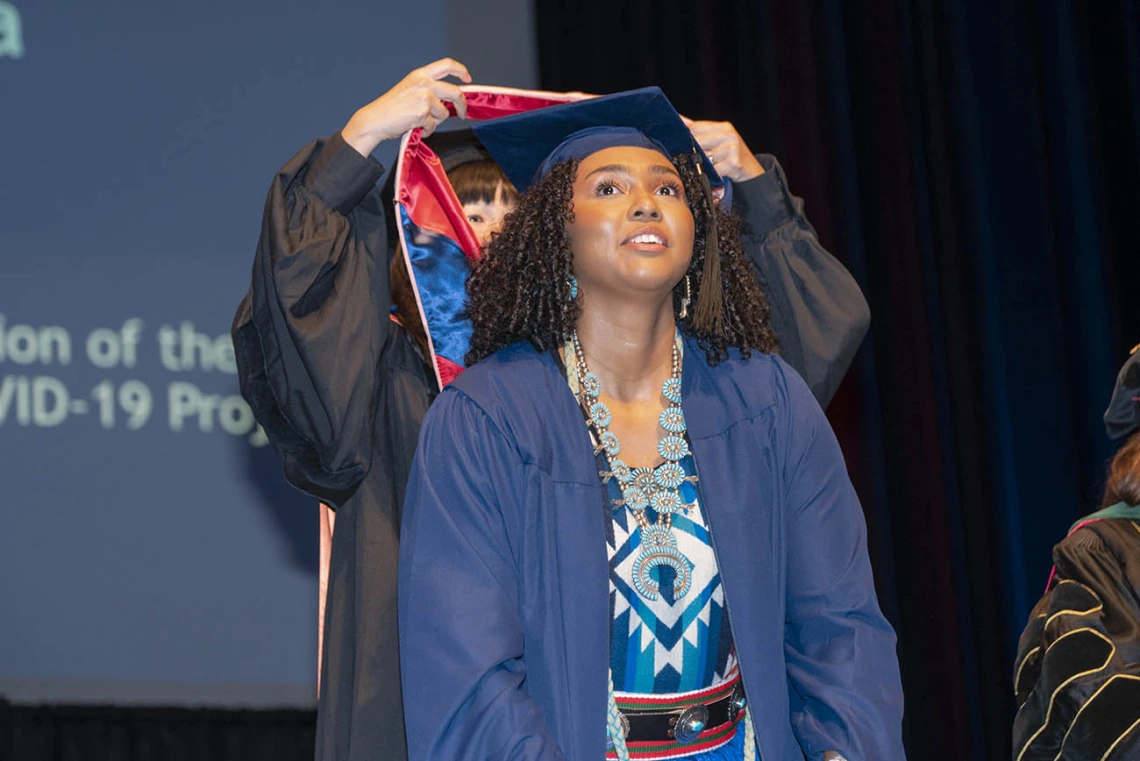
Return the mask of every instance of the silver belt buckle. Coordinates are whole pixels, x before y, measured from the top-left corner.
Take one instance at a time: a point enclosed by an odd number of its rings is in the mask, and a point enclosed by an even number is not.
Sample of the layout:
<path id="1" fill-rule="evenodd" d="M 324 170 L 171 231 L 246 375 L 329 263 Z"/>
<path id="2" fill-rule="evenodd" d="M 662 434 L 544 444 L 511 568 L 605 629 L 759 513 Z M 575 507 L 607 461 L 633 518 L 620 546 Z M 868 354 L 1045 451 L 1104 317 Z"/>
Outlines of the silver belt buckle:
<path id="1" fill-rule="evenodd" d="M 709 715 L 708 709 L 703 703 L 685 708 L 676 718 L 671 721 L 673 725 L 671 732 L 674 740 L 680 744 L 688 744 L 696 740 L 707 726 Z"/>
<path id="2" fill-rule="evenodd" d="M 734 688 L 730 698 L 727 710 L 729 721 L 735 723 L 740 714 L 745 708 L 747 704 L 747 699 L 744 692 L 742 683 L 738 682 Z"/>

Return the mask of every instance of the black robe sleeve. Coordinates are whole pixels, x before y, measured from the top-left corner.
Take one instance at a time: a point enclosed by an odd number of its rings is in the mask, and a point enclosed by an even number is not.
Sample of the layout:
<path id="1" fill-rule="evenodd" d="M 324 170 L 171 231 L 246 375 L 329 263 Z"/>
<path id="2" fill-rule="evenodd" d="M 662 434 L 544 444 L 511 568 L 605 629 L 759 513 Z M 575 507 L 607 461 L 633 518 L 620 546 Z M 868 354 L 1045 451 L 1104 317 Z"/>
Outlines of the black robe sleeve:
<path id="1" fill-rule="evenodd" d="M 1034 608 L 1021 638 L 1015 663 L 1014 686 L 1018 709 L 1013 728 L 1013 758 L 1017 761 L 1051 761 L 1058 759 L 1140 758 L 1140 698 L 1140 528 L 1132 520 L 1104 519 L 1076 531 L 1054 549 L 1056 574 L 1052 585 Z"/>
<path id="2" fill-rule="evenodd" d="M 826 407 L 838 388 L 870 326 L 870 310 L 860 288 L 848 270 L 821 246 L 815 231 L 803 213 L 803 200 L 791 195 L 784 172 L 773 155 L 757 155 L 766 172 L 758 178 L 733 185 L 733 211 L 742 219 L 742 242 L 771 305 L 770 322 L 779 340 L 781 357 L 803 377 L 820 405 Z"/>
<path id="3" fill-rule="evenodd" d="M 366 475 L 372 463 L 373 427 L 386 347 L 390 340 L 387 230 L 377 182 L 384 169 L 376 160 L 361 156 L 338 135 L 312 142 L 290 160 L 275 176 L 266 202 L 249 291 L 237 310 L 232 330 L 241 390 L 283 462 L 287 479 L 297 487 L 335 506 L 343 503 Z"/>

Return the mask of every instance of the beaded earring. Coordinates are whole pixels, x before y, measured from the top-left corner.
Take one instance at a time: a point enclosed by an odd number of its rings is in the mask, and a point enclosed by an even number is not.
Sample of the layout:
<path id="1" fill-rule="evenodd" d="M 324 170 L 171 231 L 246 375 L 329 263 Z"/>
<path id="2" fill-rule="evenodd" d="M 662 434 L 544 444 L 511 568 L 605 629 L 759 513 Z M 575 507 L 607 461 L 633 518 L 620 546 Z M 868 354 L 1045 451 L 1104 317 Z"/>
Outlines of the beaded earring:
<path id="1" fill-rule="evenodd" d="M 570 290 L 568 298 L 568 302 L 574 301 L 578 295 L 578 283 L 576 277 L 572 275 L 570 275 L 567 280 L 567 284 Z"/>
<path id="2" fill-rule="evenodd" d="M 685 295 L 681 300 L 679 316 L 682 320 L 688 316 L 689 305 L 691 302 L 691 285 L 690 276 L 686 274 L 684 282 L 685 282 Z"/>

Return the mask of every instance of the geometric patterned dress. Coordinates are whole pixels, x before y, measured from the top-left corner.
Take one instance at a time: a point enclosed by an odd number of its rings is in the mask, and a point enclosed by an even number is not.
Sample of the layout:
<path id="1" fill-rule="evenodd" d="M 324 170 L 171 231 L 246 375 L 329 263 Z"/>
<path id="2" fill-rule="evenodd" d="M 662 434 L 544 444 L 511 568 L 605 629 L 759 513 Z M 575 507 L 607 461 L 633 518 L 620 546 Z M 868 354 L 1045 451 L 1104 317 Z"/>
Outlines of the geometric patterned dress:
<path id="1" fill-rule="evenodd" d="M 661 579 L 659 599 L 649 601 L 635 589 L 633 567 L 640 545 L 640 533 L 628 507 L 614 509 L 607 527 L 607 546 L 610 560 L 611 664 L 615 693 L 660 694 L 682 693 L 714 686 L 734 678 L 737 667 L 721 582 L 708 529 L 700 506 L 697 484 L 687 481 L 679 488 L 683 503 L 695 505 L 686 513 L 677 513 L 671 522 L 678 549 L 692 562 L 692 585 L 680 600 L 672 600 L 672 579 Z M 622 498 L 617 479 L 609 479 L 610 500 Z M 680 462 L 688 477 L 695 475 L 691 454 Z M 645 513 L 651 524 L 658 518 L 650 506 Z M 655 573 L 674 573 L 668 566 L 659 566 Z"/>
<path id="2" fill-rule="evenodd" d="M 640 532 L 629 507 L 611 509 L 605 530 L 610 570 L 611 653 L 610 664 L 615 698 L 679 695 L 716 686 L 739 677 L 730 623 L 711 536 L 701 504 L 694 458 L 691 453 L 679 462 L 687 478 L 678 490 L 683 504 L 692 506 L 672 516 L 672 529 L 678 548 L 690 562 L 692 578 L 688 591 L 679 599 L 673 599 L 673 569 L 659 565 L 653 572 L 657 577 L 659 593 L 655 601 L 639 594 L 634 583 L 634 565 L 640 545 Z M 743 758 L 743 726 L 739 725 L 717 742 L 723 744 L 685 757 L 690 761 L 736 761 Z M 566 347 L 566 378 L 575 398 L 579 396 L 578 372 L 569 343 Z M 621 487 L 616 477 L 606 482 L 609 503 L 622 498 Z M 611 470 L 604 451 L 597 454 L 599 473 Z M 645 508 L 646 517 L 652 525 L 659 519 L 652 507 Z"/>

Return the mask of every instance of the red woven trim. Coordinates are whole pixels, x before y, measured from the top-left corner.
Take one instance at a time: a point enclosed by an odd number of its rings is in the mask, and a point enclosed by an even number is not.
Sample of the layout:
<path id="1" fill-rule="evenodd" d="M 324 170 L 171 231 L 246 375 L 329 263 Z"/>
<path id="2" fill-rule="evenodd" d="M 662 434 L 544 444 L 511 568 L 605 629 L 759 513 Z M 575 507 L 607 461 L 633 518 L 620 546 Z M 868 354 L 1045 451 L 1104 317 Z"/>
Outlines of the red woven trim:
<path id="1" fill-rule="evenodd" d="M 740 680 L 738 676 L 731 680 L 707 689 L 690 693 L 681 698 L 674 695 L 659 695 L 615 696 L 615 701 L 619 710 L 626 712 L 644 711 L 648 709 L 664 711 L 683 708 L 700 703 L 705 704 L 711 703 L 729 695 Z"/>
<path id="2" fill-rule="evenodd" d="M 727 722 L 725 724 L 705 730 L 694 742 L 682 745 L 673 741 L 649 741 L 628 743 L 629 757 L 641 761 L 656 761 L 687 756 L 709 751 L 719 748 L 731 741 L 735 735 L 737 723 Z M 607 751 L 606 758 L 612 760 L 617 758 L 615 751 Z"/>

